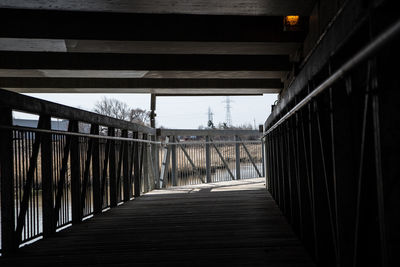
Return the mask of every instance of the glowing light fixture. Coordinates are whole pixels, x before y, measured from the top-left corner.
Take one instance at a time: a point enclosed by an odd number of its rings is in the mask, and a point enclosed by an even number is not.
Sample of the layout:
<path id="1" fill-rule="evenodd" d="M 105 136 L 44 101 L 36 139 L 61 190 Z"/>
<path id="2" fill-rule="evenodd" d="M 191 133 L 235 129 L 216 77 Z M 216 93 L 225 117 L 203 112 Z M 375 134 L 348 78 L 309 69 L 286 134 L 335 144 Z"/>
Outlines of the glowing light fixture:
<path id="1" fill-rule="evenodd" d="M 284 19 L 283 23 L 284 25 L 284 30 L 287 31 L 296 31 L 300 30 L 300 17 L 297 15 L 287 15 L 289 16 L 285 16 Z"/>
<path id="2" fill-rule="evenodd" d="M 285 19 L 285 25 L 290 26 L 294 26 L 298 24 L 299 22 L 299 16 L 289 15 L 291 16 L 286 16 Z"/>

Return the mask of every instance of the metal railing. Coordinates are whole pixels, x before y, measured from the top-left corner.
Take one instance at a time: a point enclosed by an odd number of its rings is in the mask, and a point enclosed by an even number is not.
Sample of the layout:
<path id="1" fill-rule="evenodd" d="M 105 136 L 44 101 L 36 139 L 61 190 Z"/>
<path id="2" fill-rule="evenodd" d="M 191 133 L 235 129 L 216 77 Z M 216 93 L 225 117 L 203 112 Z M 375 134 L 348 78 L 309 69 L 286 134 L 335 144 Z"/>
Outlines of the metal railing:
<path id="1" fill-rule="evenodd" d="M 47 237 L 66 225 L 80 222 L 90 216 L 116 206 L 156 187 L 158 175 L 157 157 L 160 143 L 155 141 L 155 129 L 136 124 L 118 120 L 88 112 L 2 90 L 0 90 L 0 146 L 2 152 L 0 156 L 1 198 L 1 253 L 7 253 L 16 249 L 22 244 L 42 236 Z M 13 111 L 27 112 L 39 115 L 39 121 L 36 128 L 22 127 L 13 125 Z M 53 130 L 51 124 L 54 117 L 68 120 L 66 131 Z M 88 128 L 90 133 L 79 132 L 81 128 Z"/>
<path id="2" fill-rule="evenodd" d="M 161 172 L 160 181 L 162 186 L 176 186 L 202 183 L 226 181 L 241 179 L 260 177 L 264 177 L 264 168 L 263 161 L 264 157 L 263 148 L 260 140 L 241 140 L 237 134 L 235 140 L 229 140 L 217 141 L 209 136 L 200 136 L 204 140 L 194 141 L 181 141 L 175 136 L 168 136 L 163 144 L 162 159 L 160 168 Z M 214 132 L 218 135 L 218 129 Z M 196 140 L 200 137 L 196 135 Z"/>
<path id="3" fill-rule="evenodd" d="M 397 257 L 394 253 L 397 247 L 399 232 L 397 227 L 399 223 L 398 201 L 399 191 L 398 181 L 399 167 L 393 163 L 398 161 L 398 126 L 394 128 L 399 122 L 395 107 L 399 96 L 398 89 L 399 80 L 391 66 L 397 63 L 400 31 L 400 20 L 396 22 L 380 33 L 335 71 L 331 73 L 332 65 L 328 64 L 323 81 L 317 87 L 312 80 L 301 94 L 279 114 L 275 112 L 267 121 L 264 136 L 266 150 L 267 186 L 273 197 L 318 264 L 322 266 L 396 266 Z M 364 36 L 370 36 L 373 31 L 370 23 L 362 28 Z M 386 52 L 384 46 L 391 46 Z M 354 40 L 353 46 L 360 40 Z M 318 81 L 322 77 L 314 77 Z"/>
<path id="4" fill-rule="evenodd" d="M 264 175 L 262 145 L 257 131 L 235 130 L 158 130 L 144 126 L 33 98 L 4 90 L 0 90 L 0 177 L 1 253 L 6 254 L 35 239 L 49 236 L 69 225 L 79 223 L 91 216 L 98 214 L 150 191 L 156 188 L 201 183 L 260 177 Z M 24 127 L 13 124 L 13 115 L 15 111 L 39 115 L 37 126 Z M 51 125 L 55 118 L 64 120 L 65 130 L 54 130 Z M 177 137 L 196 134 L 196 141 L 184 141 Z M 252 134 L 256 140 L 241 140 Z M 225 140 L 230 136 L 235 136 L 236 140 Z M 157 141 L 168 135 L 163 142 Z"/>

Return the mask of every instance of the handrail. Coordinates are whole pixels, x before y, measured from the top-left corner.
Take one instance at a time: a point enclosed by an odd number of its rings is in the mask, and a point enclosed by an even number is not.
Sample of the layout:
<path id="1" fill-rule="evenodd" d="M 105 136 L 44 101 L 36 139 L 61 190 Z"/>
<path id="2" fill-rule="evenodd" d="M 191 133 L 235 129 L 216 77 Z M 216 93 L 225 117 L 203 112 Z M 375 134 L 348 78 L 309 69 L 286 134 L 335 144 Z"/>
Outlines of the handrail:
<path id="1" fill-rule="evenodd" d="M 288 112 L 265 132 L 264 136 L 270 133 L 290 117 L 304 106 L 309 103 L 312 99 L 321 93 L 326 89 L 330 87 L 341 78 L 348 72 L 359 64 L 366 60 L 377 52 L 385 45 L 388 43 L 400 33 L 400 20 L 399 20 L 382 33 L 373 41 L 366 46 L 352 58 L 344 64 L 334 73 L 304 98 Z"/>
<path id="2" fill-rule="evenodd" d="M 225 136 L 246 135 L 260 135 L 260 132 L 257 130 L 253 130 L 231 129 L 225 129 L 221 130 L 217 129 L 157 129 L 157 135 L 162 136 Z"/>

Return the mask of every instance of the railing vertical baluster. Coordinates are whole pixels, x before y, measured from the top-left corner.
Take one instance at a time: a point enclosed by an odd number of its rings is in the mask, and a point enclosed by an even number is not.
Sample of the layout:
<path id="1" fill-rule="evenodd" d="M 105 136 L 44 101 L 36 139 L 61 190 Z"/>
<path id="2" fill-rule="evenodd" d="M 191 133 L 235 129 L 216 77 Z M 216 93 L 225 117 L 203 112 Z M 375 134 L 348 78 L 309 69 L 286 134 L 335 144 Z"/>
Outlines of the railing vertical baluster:
<path id="1" fill-rule="evenodd" d="M 239 136 L 235 135 L 235 139 L 236 143 L 235 142 L 235 147 L 236 157 L 235 155 L 236 161 L 236 180 L 237 180 L 241 179 L 240 164 L 240 145 L 238 141 L 239 141 Z"/>
<path id="2" fill-rule="evenodd" d="M 13 159 L 13 131 L 5 129 L 0 129 L 0 143 L 2 151 L 0 154 L 1 186 L 1 211 L 2 225 L 1 223 L 2 231 L 2 253 L 5 254 L 14 250 L 18 247 L 15 243 L 15 228 L 14 193 L 14 173 L 13 168 L 14 164 Z M 8 126 L 12 126 L 12 110 L 8 108 L 0 108 L 0 125 Z"/>
<path id="3" fill-rule="evenodd" d="M 42 138 L 41 149 L 41 157 L 42 179 L 42 197 L 43 227 L 43 236 L 45 237 L 49 236 L 54 233 L 56 229 L 56 225 L 54 223 L 54 212 L 53 189 L 53 165 L 52 142 L 52 135 L 48 133 L 42 133 L 41 140 Z M 51 117 L 49 116 L 42 115 L 41 119 L 43 123 L 42 128 L 47 130 L 51 130 Z"/>
<path id="4" fill-rule="evenodd" d="M 208 136 L 206 136 L 206 146 L 205 144 L 206 150 L 206 181 L 207 183 L 211 183 L 211 161 L 210 146 L 209 141 L 210 143 L 210 137 Z"/>
<path id="5" fill-rule="evenodd" d="M 81 164 L 80 161 L 79 136 L 71 136 L 71 149 L 70 153 L 71 167 L 71 191 L 72 213 L 72 223 L 80 223 L 82 218 L 81 197 L 81 185 L 80 168 Z M 79 122 L 71 120 L 70 122 L 71 126 L 72 132 L 79 132 Z"/>
<path id="6" fill-rule="evenodd" d="M 94 213 L 96 214 L 101 213 L 102 209 L 101 192 L 100 162 L 100 158 L 99 139 L 93 137 L 92 164 L 93 186 L 93 203 Z M 91 127 L 92 130 L 94 135 L 99 135 L 99 126 L 96 124 L 92 124 Z"/>

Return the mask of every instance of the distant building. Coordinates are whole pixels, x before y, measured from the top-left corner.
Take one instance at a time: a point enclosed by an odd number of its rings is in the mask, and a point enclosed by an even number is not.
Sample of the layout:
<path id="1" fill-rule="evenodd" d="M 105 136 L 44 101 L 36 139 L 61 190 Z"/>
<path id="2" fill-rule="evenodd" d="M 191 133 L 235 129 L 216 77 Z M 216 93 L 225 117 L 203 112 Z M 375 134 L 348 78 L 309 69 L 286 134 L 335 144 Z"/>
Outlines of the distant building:
<path id="1" fill-rule="evenodd" d="M 28 127 L 33 128 L 37 128 L 38 122 L 38 120 L 26 119 L 13 119 L 13 125 L 15 126 Z M 51 121 L 51 128 L 52 130 L 61 131 L 67 131 L 68 129 L 68 120 L 60 120 L 56 121 Z"/>

